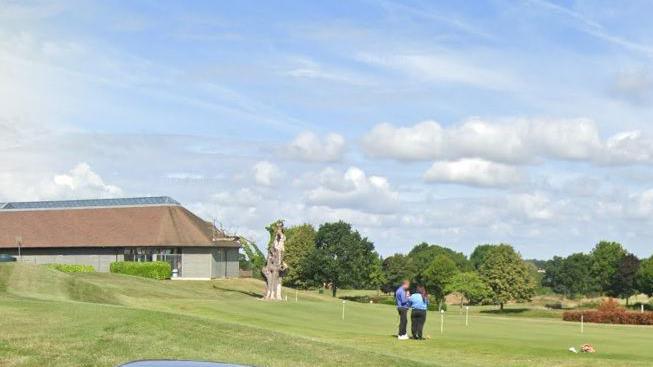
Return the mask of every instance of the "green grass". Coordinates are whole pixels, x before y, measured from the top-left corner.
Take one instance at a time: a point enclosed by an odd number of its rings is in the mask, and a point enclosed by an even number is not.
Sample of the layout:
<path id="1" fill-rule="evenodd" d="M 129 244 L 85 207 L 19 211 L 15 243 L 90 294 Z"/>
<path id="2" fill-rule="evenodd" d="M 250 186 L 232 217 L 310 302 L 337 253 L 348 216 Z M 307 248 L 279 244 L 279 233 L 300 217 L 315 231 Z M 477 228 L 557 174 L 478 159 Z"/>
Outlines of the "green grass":
<path id="1" fill-rule="evenodd" d="M 4 263 L 0 268 L 0 366 L 114 366 L 129 360 L 152 358 L 197 359 L 239 363 L 260 366 L 617 366 L 650 366 L 653 359 L 653 328 L 586 324 L 585 335 L 579 334 L 579 325 L 550 318 L 512 317 L 516 312 L 499 315 L 481 312 L 491 309 L 473 309 L 470 328 L 464 327 L 464 315 L 454 306 L 446 313 L 445 334 L 439 335 L 439 314 L 429 313 L 426 332 L 433 338 L 425 341 L 397 341 L 393 336 L 396 325 L 396 312 L 392 306 L 346 302 L 346 320 L 341 320 L 341 300 L 311 292 L 299 292 L 299 302 L 294 303 L 294 290 L 289 293 L 290 302 L 271 303 L 256 299 L 262 289 L 262 282 L 247 279 L 218 281 L 160 281 L 115 274 L 95 273 L 66 274 L 44 267 Z M 599 352 L 594 354 L 571 354 L 566 348 L 592 342 Z"/>

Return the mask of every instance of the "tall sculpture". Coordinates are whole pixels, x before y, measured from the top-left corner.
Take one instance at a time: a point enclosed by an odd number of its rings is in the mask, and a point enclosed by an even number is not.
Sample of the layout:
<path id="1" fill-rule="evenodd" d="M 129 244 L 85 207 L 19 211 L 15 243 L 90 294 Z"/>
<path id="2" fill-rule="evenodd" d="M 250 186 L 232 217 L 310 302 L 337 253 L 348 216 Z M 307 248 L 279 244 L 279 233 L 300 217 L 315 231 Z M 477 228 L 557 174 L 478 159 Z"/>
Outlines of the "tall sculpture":
<path id="1" fill-rule="evenodd" d="M 285 243 L 286 237 L 284 233 L 284 224 L 282 220 L 279 220 L 266 227 L 270 235 L 270 240 L 268 244 L 268 253 L 266 266 L 261 270 L 266 279 L 266 290 L 264 300 L 282 300 L 281 289 L 282 291 L 282 279 L 288 267 L 283 261 L 283 257 L 285 249 Z"/>

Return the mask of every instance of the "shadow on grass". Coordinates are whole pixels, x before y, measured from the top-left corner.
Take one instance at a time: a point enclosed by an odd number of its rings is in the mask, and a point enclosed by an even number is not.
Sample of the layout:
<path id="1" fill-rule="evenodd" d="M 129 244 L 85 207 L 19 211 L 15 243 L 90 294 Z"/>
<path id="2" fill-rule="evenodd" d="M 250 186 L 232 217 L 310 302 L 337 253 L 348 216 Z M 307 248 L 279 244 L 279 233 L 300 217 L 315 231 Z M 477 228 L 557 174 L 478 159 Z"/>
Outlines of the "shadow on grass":
<path id="1" fill-rule="evenodd" d="M 479 313 L 490 314 L 508 315 L 513 314 L 521 314 L 526 312 L 530 310 L 527 308 L 510 308 L 512 309 L 496 310 L 483 310 Z"/>
<path id="2" fill-rule="evenodd" d="M 220 291 L 238 293 L 248 296 L 256 298 L 262 298 L 263 294 L 261 293 L 249 291 L 234 289 L 221 287 L 214 285 L 213 284 L 213 288 Z"/>

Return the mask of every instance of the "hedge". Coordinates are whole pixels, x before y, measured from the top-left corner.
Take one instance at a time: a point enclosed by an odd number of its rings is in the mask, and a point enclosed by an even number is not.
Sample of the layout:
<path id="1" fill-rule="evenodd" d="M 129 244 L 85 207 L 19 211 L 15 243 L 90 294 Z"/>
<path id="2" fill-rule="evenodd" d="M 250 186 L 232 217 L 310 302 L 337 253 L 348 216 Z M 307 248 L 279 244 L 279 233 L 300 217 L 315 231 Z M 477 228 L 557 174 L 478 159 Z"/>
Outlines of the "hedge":
<path id="1" fill-rule="evenodd" d="M 584 322 L 614 324 L 650 325 L 653 325 L 653 312 L 629 312 L 624 309 L 614 300 L 608 300 L 601 303 L 598 310 L 582 311 L 569 311 L 563 313 L 563 320 L 568 321 L 581 321 L 581 316 Z"/>
<path id="2" fill-rule="evenodd" d="M 48 267 L 62 272 L 69 273 L 86 273 L 95 272 L 95 268 L 93 266 L 89 265 L 64 264 L 48 264 Z"/>
<path id="3" fill-rule="evenodd" d="M 148 262 L 140 262 L 122 261 L 120 262 L 113 262 L 110 266 L 110 271 L 113 273 L 117 273 L 161 280 L 164 279 L 170 279 L 172 274 L 171 265 L 167 262 L 160 261 Z"/>

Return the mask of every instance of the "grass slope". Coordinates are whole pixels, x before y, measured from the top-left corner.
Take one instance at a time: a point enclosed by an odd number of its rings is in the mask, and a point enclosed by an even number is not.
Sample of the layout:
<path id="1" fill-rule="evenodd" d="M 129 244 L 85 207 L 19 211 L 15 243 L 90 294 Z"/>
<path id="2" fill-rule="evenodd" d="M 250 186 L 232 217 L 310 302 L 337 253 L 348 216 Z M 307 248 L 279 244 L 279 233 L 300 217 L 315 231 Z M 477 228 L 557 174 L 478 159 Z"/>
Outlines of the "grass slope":
<path id="1" fill-rule="evenodd" d="M 299 293 L 299 302 L 294 303 L 294 291 L 289 292 L 290 302 L 270 303 L 257 300 L 263 283 L 247 279 L 206 282 L 160 281 L 103 273 L 65 274 L 43 267 L 20 264 L 2 264 L 0 268 L 0 366 L 114 366 L 132 359 L 161 358 L 198 359 L 240 363 L 261 366 L 447 366 L 649 366 L 653 360 L 653 350 L 649 346 L 653 339 L 653 328 L 600 325 L 587 325 L 585 334 L 581 335 L 577 324 L 548 319 L 502 317 L 497 315 L 474 314 L 469 328 L 464 328 L 464 317 L 454 309 L 446 314 L 445 335 L 439 336 L 439 315 L 430 313 L 426 331 L 434 338 L 421 342 L 413 341 L 399 342 L 391 336 L 395 332 L 396 312 L 391 306 L 368 304 L 346 303 L 346 321 L 341 320 L 341 302 L 326 296 L 313 293 Z M 586 342 L 594 344 L 599 351 L 595 354 L 570 354 L 566 349 Z"/>

